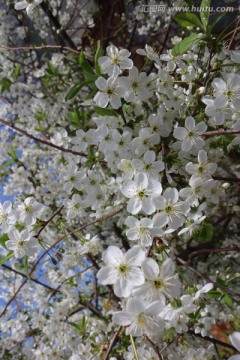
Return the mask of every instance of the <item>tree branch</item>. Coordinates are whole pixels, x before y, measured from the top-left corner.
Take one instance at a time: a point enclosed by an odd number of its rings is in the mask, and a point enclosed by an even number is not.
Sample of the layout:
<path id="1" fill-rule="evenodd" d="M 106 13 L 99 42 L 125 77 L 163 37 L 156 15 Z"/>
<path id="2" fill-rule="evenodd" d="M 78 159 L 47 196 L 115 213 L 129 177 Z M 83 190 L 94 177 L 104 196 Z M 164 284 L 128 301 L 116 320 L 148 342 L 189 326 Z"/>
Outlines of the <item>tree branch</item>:
<path id="1" fill-rule="evenodd" d="M 222 130 L 211 131 L 205 132 L 200 135 L 204 136 L 212 136 L 229 135 L 240 134 L 240 130 L 226 130 L 220 129 Z"/>
<path id="2" fill-rule="evenodd" d="M 7 126 L 20 133 L 23 135 L 24 135 L 39 143 L 49 146 L 66 153 L 70 153 L 74 155 L 78 155 L 80 156 L 87 157 L 87 155 L 81 152 L 75 151 L 70 149 L 66 149 L 64 148 L 47 141 L 41 139 L 36 137 L 35 136 L 30 134 L 26 131 L 22 129 L 7 121 L 0 118 L 0 122 L 6 126 Z"/>
<path id="3" fill-rule="evenodd" d="M 115 333 L 110 342 L 109 345 L 107 352 L 104 358 L 104 360 L 108 360 L 110 354 L 112 349 L 117 341 L 119 334 L 122 328 L 122 326 L 120 326 Z"/>
<path id="4" fill-rule="evenodd" d="M 11 51 L 16 51 L 21 50 L 25 51 L 34 50 L 55 50 L 65 50 L 72 53 L 79 54 L 79 51 L 73 49 L 69 47 L 58 45 L 49 45 L 31 46 L 12 47 L 4 45 L 0 45 L 0 49 L 5 49 Z"/>
<path id="5" fill-rule="evenodd" d="M 38 280 L 34 278 L 30 277 L 28 278 L 35 283 L 36 283 L 48 289 L 49 290 L 53 291 L 55 292 L 59 290 L 53 288 L 46 284 L 45 284 Z M 27 278 L 27 275 L 17 270 L 16 270 L 5 264 L 1 264 L 2 267 L 8 269 L 8 270 L 20 275 L 23 277 Z"/>
<path id="6" fill-rule="evenodd" d="M 214 338 L 212 338 L 208 336 L 202 336 L 201 334 L 197 334 L 192 330 L 188 330 L 188 333 L 195 336 L 210 342 L 214 344 L 222 346 L 233 350 L 236 351 L 236 349 L 230 344 L 226 343 Z"/>
<path id="7" fill-rule="evenodd" d="M 188 258 L 188 262 L 191 262 L 192 258 L 193 258 L 202 254 L 214 253 L 225 252 L 240 251 L 240 248 L 236 247 L 232 248 L 225 248 L 207 249 L 202 249 L 191 252 Z"/>
<path id="8" fill-rule="evenodd" d="M 161 354 L 158 346 L 146 335 L 144 335 L 144 337 L 153 349 L 157 355 L 160 360 L 164 360 L 163 356 Z"/>

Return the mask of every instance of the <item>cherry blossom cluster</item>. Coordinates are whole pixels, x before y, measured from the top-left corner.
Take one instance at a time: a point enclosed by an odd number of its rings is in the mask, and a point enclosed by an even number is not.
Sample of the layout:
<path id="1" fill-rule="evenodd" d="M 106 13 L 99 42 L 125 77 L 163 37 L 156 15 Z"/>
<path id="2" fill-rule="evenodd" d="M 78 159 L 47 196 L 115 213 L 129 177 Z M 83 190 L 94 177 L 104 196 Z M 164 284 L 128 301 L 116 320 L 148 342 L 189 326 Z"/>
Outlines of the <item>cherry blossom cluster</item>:
<path id="1" fill-rule="evenodd" d="M 181 54 L 175 55 L 171 48 L 182 40 L 173 33 L 160 52 L 150 41 L 134 48 L 112 41 L 104 49 L 99 42 L 80 48 L 74 28 L 93 27 L 94 10 L 80 8 L 72 1 L 54 1 L 14 1 L 13 14 L 1 9 L 0 18 L 7 17 L 10 22 L 0 23 L 2 37 L 0 86 L 2 103 L 0 107 L 1 178 L 5 199 L 0 204 L 0 267 L 1 271 L 0 330 L 0 358 L 5 359 L 136 360 L 177 359 L 190 360 L 239 359 L 240 308 L 237 287 L 239 280 L 239 210 L 240 78 L 240 51 L 221 42 L 217 50 L 200 33 L 196 41 Z M 146 24 L 146 15 L 138 5 L 131 14 L 138 22 L 137 37 L 159 30 L 159 25 L 163 23 L 168 35 L 167 25 L 172 19 L 170 15 L 152 14 L 151 20 Z M 42 36 L 59 39 L 61 45 L 24 46 L 25 36 L 31 35 L 23 20 L 16 35 L 17 17 L 31 21 Z M 52 9 L 51 17 L 55 22 L 52 30 L 49 26 L 47 17 Z M 134 31 L 131 19 L 126 24 L 129 34 Z M 69 16 L 78 10 L 79 20 Z M 174 5 L 184 5 L 185 1 L 175 1 Z"/>

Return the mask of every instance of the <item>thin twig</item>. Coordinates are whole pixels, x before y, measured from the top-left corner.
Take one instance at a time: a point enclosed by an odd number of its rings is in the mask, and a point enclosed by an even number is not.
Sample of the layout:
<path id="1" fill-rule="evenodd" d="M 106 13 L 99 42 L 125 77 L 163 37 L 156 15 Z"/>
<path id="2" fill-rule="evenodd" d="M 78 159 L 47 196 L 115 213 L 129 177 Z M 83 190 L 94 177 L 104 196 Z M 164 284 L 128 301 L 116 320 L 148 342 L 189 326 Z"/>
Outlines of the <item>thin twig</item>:
<path id="1" fill-rule="evenodd" d="M 160 360 L 164 360 L 162 355 L 161 354 L 158 346 L 146 335 L 144 335 L 144 338 L 148 341 L 150 345 L 153 349 L 157 355 Z"/>
<path id="2" fill-rule="evenodd" d="M 207 249 L 202 249 L 191 252 L 188 258 L 188 261 L 191 262 L 192 258 L 193 258 L 202 254 L 214 253 L 225 252 L 229 252 L 240 251 L 240 248 L 236 247 L 232 248 L 225 248 Z"/>
<path id="3" fill-rule="evenodd" d="M 239 17 L 237 24 L 236 23 L 236 28 L 235 28 L 230 41 L 228 46 L 228 50 L 230 50 L 232 46 L 233 42 L 238 30 L 239 30 L 240 20 L 240 19 Z"/>
<path id="4" fill-rule="evenodd" d="M 89 302 L 85 300 L 84 303 L 81 299 L 79 302 L 81 305 L 76 308 L 69 313 L 68 316 L 69 317 L 73 316 L 74 315 L 80 311 L 85 308 L 87 308 L 100 318 L 104 317 L 103 316 L 100 311 Z"/>
<path id="5" fill-rule="evenodd" d="M 120 326 L 115 333 L 110 342 L 109 345 L 107 352 L 105 355 L 104 360 L 108 360 L 110 354 L 112 349 L 114 346 L 118 338 L 120 332 L 122 328 L 122 326 Z"/>
<path id="6" fill-rule="evenodd" d="M 26 131 L 5 120 L 0 118 L 0 122 L 6 126 L 30 138 L 35 141 L 43 144 L 49 146 L 66 153 L 70 153 L 74 155 L 78 155 L 80 156 L 87 157 L 87 155 L 81 152 L 75 151 L 70 149 L 66 149 L 64 148 L 47 141 L 41 139 L 34 136 L 30 134 Z"/>
<path id="7" fill-rule="evenodd" d="M 64 207 L 64 205 L 62 206 L 47 220 L 43 225 L 35 237 L 38 238 L 39 238 L 39 237 L 41 233 L 44 229 L 54 218 L 56 216 L 59 214 L 60 214 L 60 213 Z"/>
<path id="8" fill-rule="evenodd" d="M 28 46 L 12 47 L 4 45 L 0 45 L 0 49 L 5 49 L 11 51 L 16 51 L 20 50 L 24 51 L 35 50 L 44 50 L 42 49 L 51 50 L 65 50 L 69 52 L 72 52 L 76 54 L 79 54 L 79 51 L 73 49 L 69 47 L 58 45 L 50 45 L 32 46 Z"/>
<path id="9" fill-rule="evenodd" d="M 48 289 L 49 290 L 53 291 L 55 292 L 59 290 L 53 288 L 46 284 L 45 284 L 38 280 L 34 278 L 30 277 L 29 276 L 29 280 L 33 281 L 33 282 L 38 284 Z M 9 266 L 5 264 L 0 265 L 4 268 L 8 269 L 10 271 L 14 272 L 14 273 L 22 276 L 23 277 L 27 278 L 27 275 L 17 270 L 12 268 Z"/>
<path id="10" fill-rule="evenodd" d="M 240 178 L 235 178 L 225 177 L 217 176 L 213 176 L 214 181 L 215 180 L 218 180 L 230 182 L 240 182 Z"/>
<path id="11" fill-rule="evenodd" d="M 236 349 L 230 344 L 226 343 L 214 338 L 212 338 L 208 336 L 202 336 L 201 334 L 197 334 L 192 330 L 188 330 L 188 333 L 195 336 L 210 342 L 214 344 L 216 344 L 233 350 L 236 351 Z"/>
<path id="12" fill-rule="evenodd" d="M 221 130 L 211 131 L 205 132 L 200 135 L 202 136 L 212 136 L 229 135 L 240 134 L 240 130 L 227 130 L 219 129 Z"/>

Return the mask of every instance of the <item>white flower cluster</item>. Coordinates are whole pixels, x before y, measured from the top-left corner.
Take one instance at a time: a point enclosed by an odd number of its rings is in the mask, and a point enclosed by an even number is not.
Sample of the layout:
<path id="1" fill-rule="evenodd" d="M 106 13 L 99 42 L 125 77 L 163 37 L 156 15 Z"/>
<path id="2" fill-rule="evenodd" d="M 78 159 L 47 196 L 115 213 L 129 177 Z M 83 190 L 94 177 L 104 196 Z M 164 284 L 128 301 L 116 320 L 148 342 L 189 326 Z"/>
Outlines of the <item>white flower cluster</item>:
<path id="1" fill-rule="evenodd" d="M 240 51 L 223 48 L 215 55 L 199 40 L 188 50 L 177 56 L 170 50 L 159 53 L 149 45 L 134 52 L 112 44 L 93 53 L 90 48 L 81 52 L 62 45 L 52 50 L 47 62 L 32 48 L 24 58 L 19 49 L 9 58 L 6 49 L 0 53 L 2 68 L 0 83 L 4 105 L 0 108 L 1 176 L 5 196 L 11 196 L 11 200 L 2 201 L 0 208 L 1 299 L 0 306 L 0 357 L 4 359 L 103 360 L 161 359 L 163 355 L 170 360 L 218 359 L 223 354 L 208 343 L 221 344 L 225 342 L 214 339 L 214 331 L 221 331 L 221 325 L 232 324 L 228 356 L 232 359 L 240 358 L 232 352 L 239 349 L 238 317 L 240 309 L 237 303 L 239 295 L 234 287 L 238 281 L 239 199 L 240 79 L 239 73 Z M 36 8 L 42 0 L 15 2 L 15 10 L 26 10 L 41 33 L 51 34 L 44 16 L 34 17 L 34 12 L 42 14 L 46 6 L 54 8 L 53 0 Z M 147 26 L 145 22 L 146 14 L 135 9 L 134 14 L 142 26 L 138 28 L 138 36 L 159 29 L 160 22 L 168 22 L 169 16 L 158 18 L 155 13 Z M 59 17 L 64 25 L 54 34 L 66 42 L 70 32 L 66 25 L 72 22 L 67 13 L 61 14 L 59 0 L 51 18 L 55 20 Z M 73 21 L 74 26 L 85 24 L 92 28 L 91 16 L 81 9 L 79 22 Z M 72 1 L 66 1 L 66 9 L 77 9 Z M 1 34 L 6 30 L 0 22 Z M 128 23 L 128 33 L 133 29 Z M 3 11 L 0 18 L 8 14 Z"/>

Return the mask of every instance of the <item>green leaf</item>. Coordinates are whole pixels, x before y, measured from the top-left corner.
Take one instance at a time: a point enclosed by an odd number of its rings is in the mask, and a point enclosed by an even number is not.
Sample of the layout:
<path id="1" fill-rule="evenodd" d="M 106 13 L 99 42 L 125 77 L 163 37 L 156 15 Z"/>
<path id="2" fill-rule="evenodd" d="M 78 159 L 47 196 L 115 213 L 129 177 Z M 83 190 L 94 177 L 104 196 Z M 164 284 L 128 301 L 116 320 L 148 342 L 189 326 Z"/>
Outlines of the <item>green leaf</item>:
<path id="1" fill-rule="evenodd" d="M 197 16 L 196 14 L 189 12 L 182 12 L 178 14 L 174 17 L 174 20 L 178 22 L 182 27 L 188 27 L 190 26 L 194 27 L 198 27 L 202 28 L 203 27 L 201 22 Z"/>
<path id="2" fill-rule="evenodd" d="M 6 262 L 11 258 L 13 257 L 14 253 L 14 251 L 10 251 L 5 257 L 0 257 L 0 265 L 1 265 Z"/>
<path id="3" fill-rule="evenodd" d="M 5 162 L 2 164 L 1 165 L 2 167 L 6 167 L 10 166 L 16 162 L 12 160 Z"/>
<path id="4" fill-rule="evenodd" d="M 80 334 L 84 334 L 86 330 L 86 326 L 87 324 L 85 316 L 84 316 L 81 322 L 79 323 L 70 322 L 68 321 L 67 323 L 75 328 Z"/>
<path id="5" fill-rule="evenodd" d="M 178 56 L 183 54 L 186 53 L 186 52 L 197 39 L 199 39 L 197 33 L 194 33 L 189 36 L 185 38 L 180 42 L 173 47 L 172 52 L 171 52 L 173 56 Z"/>
<path id="6" fill-rule="evenodd" d="M 7 240 L 9 240 L 8 234 L 3 234 L 0 238 L 0 245 L 3 246 L 6 250 L 7 248 L 5 244 Z"/>
<path id="7" fill-rule="evenodd" d="M 12 144 L 11 149 L 11 153 L 10 154 L 13 159 L 13 160 L 18 161 L 18 158 L 15 152 L 14 146 Z"/>
<path id="8" fill-rule="evenodd" d="M 210 12 L 210 8 L 211 0 L 202 0 L 200 7 L 200 18 L 201 18 L 204 29 L 206 30 L 207 28 Z"/>
<path id="9" fill-rule="evenodd" d="M 19 73 L 20 67 L 21 66 L 17 65 L 16 66 L 14 69 L 13 74 L 12 74 L 15 81 L 17 80 Z"/>
<path id="10" fill-rule="evenodd" d="M 25 258 L 24 265 L 25 273 L 28 279 L 32 279 L 31 278 L 29 274 L 29 273 L 28 269 L 29 271 L 28 260 L 28 256 L 23 257 Z"/>
<path id="11" fill-rule="evenodd" d="M 3 93 L 5 91 L 9 91 L 10 87 L 12 83 L 8 78 L 5 77 L 0 80 L 1 88 L 1 93 Z"/>
<path id="12" fill-rule="evenodd" d="M 206 294 L 208 297 L 217 299 L 221 298 L 222 294 L 222 292 L 217 290 L 213 290 L 215 289 L 211 290 Z"/>
<path id="13" fill-rule="evenodd" d="M 48 69 L 47 67 L 46 72 L 50 75 L 54 76 L 58 76 L 59 75 L 57 71 L 51 63 L 51 62 L 48 61 Z"/>
<path id="14" fill-rule="evenodd" d="M 98 62 L 99 56 L 100 58 L 103 54 L 103 48 L 102 50 L 100 39 L 99 41 L 98 39 L 96 52 L 94 58 L 96 73 L 99 77 L 101 74 L 100 66 L 99 66 Z"/>
<path id="15" fill-rule="evenodd" d="M 81 82 L 72 86 L 67 93 L 65 97 L 65 101 L 68 101 L 74 98 L 81 89 L 81 88 L 89 83 L 87 80 L 82 82 Z"/>
<path id="16" fill-rule="evenodd" d="M 113 116 L 117 117 L 119 115 L 114 111 L 112 110 L 99 107 L 94 107 L 94 109 L 95 113 L 96 113 L 101 116 Z"/>
<path id="17" fill-rule="evenodd" d="M 96 75 L 92 67 L 89 62 L 86 58 L 82 50 L 79 56 L 79 62 L 84 71 L 89 74 L 93 75 L 97 76 Z"/>
<path id="18" fill-rule="evenodd" d="M 79 118 L 79 114 L 77 109 L 75 109 L 71 112 L 70 117 L 70 122 L 74 125 L 78 127 L 81 125 L 80 119 Z"/>
<path id="19" fill-rule="evenodd" d="M 202 225 L 201 230 L 194 236 L 197 242 L 205 241 L 210 241 L 212 239 L 213 233 L 213 227 L 210 223 L 204 222 Z"/>
<path id="20" fill-rule="evenodd" d="M 223 303 L 224 301 L 225 303 L 228 307 L 232 307 L 233 306 L 233 302 L 231 297 L 226 293 L 225 293 L 222 299 Z"/>
<path id="21" fill-rule="evenodd" d="M 224 12 L 220 14 L 214 22 L 210 25 L 208 29 L 209 31 L 209 33 L 211 33 L 214 27 L 223 17 L 224 16 L 226 15 L 226 12 Z"/>
<path id="22" fill-rule="evenodd" d="M 219 286 L 227 288 L 225 287 L 229 286 L 227 284 L 222 278 L 218 277 L 217 276 L 216 282 Z"/>

